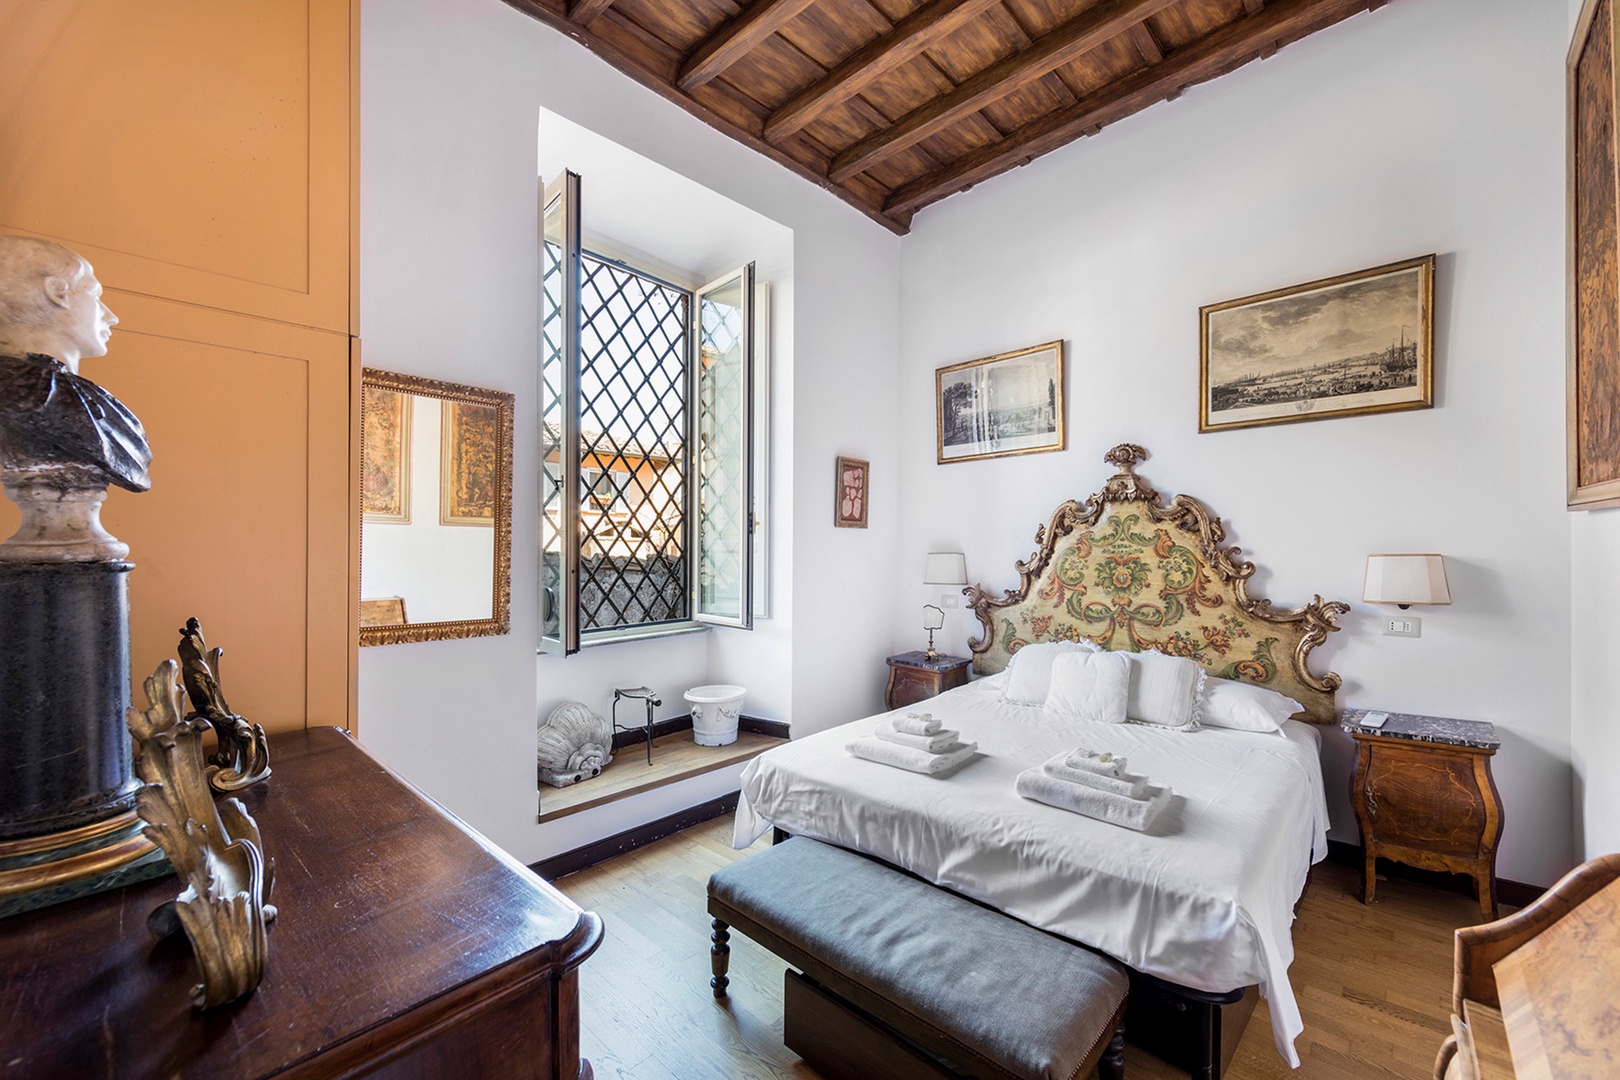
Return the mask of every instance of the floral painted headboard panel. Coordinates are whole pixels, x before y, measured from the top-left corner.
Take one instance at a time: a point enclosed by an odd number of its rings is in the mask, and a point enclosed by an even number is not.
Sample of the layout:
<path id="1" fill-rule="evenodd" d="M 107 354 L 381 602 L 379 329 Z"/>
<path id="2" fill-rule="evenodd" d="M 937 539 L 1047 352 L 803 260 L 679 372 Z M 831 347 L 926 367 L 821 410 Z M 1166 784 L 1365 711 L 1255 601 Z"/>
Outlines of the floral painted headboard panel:
<path id="1" fill-rule="evenodd" d="M 1320 723 L 1334 722 L 1334 691 L 1341 685 L 1338 674 L 1313 675 L 1308 668 L 1309 653 L 1337 627 L 1335 617 L 1349 610 L 1348 604 L 1316 598 L 1293 610 L 1274 610 L 1269 600 L 1251 597 L 1247 586 L 1256 566 L 1240 558 L 1240 548 L 1225 546 L 1222 522 L 1200 501 L 1182 493 L 1167 502 L 1133 469 L 1149 455 L 1141 446 L 1122 443 L 1104 457 L 1120 470 L 1087 502 L 1066 501 L 1035 532 L 1035 554 L 1015 565 L 1021 585 L 996 599 L 979 585 L 964 590 L 984 629 L 983 637 L 968 641 L 980 675 L 1001 671 L 1019 648 L 1037 642 L 1089 640 L 1110 650 L 1152 650 L 1192 658 L 1217 677 L 1248 681 L 1288 695 L 1306 707 L 1301 718 Z"/>

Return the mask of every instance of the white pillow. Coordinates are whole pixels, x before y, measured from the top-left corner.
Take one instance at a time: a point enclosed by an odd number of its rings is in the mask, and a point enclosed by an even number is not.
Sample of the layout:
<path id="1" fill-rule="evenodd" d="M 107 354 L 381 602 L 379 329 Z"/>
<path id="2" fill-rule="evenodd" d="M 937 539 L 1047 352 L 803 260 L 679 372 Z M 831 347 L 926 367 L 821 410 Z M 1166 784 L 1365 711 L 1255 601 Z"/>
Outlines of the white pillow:
<path id="1" fill-rule="evenodd" d="M 1046 701 L 1053 662 L 1061 652 L 1097 651 L 1097 646 L 1091 643 L 1051 642 L 1025 646 L 1012 655 L 1007 668 L 1008 678 L 1002 690 L 1003 700 L 1019 704 L 1042 705 Z"/>
<path id="2" fill-rule="evenodd" d="M 1199 726 L 1204 686 L 1207 674 L 1201 666 L 1189 659 L 1168 656 L 1158 652 L 1148 651 L 1131 655 L 1131 674 L 1127 715 L 1131 720 L 1183 730 L 1194 730 Z"/>
<path id="3" fill-rule="evenodd" d="M 1132 662 L 1125 654 L 1077 650 L 1060 653 L 1052 664 L 1046 708 L 1068 718 L 1103 723 L 1123 724 L 1126 720 Z"/>
<path id="4" fill-rule="evenodd" d="M 1211 677 L 1206 682 L 1201 720 L 1204 725 L 1245 731 L 1281 733 L 1282 723 L 1305 708 L 1300 703 L 1278 692 L 1243 682 Z"/>

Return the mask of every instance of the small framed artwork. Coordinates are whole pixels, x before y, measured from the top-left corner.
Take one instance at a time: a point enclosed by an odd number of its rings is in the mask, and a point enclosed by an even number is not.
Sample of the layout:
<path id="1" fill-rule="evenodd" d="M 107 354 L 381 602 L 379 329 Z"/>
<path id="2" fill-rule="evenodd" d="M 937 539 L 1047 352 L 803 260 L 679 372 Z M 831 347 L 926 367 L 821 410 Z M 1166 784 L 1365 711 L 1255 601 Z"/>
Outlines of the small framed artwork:
<path id="1" fill-rule="evenodd" d="M 835 526 L 842 528 L 867 528 L 868 520 L 869 476 L 869 461 L 841 456 L 836 461 Z"/>
<path id="2" fill-rule="evenodd" d="M 410 501 L 411 397 L 399 391 L 366 384 L 362 394 L 362 521 L 374 523 L 410 523 Z"/>
<path id="3" fill-rule="evenodd" d="M 442 407 L 440 522 L 445 525 L 469 525 L 493 527 L 500 480 L 498 447 L 500 436 L 499 412 L 495 406 L 459 401 L 443 400 Z"/>
<path id="4" fill-rule="evenodd" d="M 1612 0 L 1587 0 L 1580 14 L 1567 61 L 1568 154 L 1567 165 L 1567 431 L 1566 504 L 1572 510 L 1620 505 L 1620 242 L 1617 238 L 1620 200 L 1617 182 L 1616 92 L 1616 18 Z"/>
<path id="5" fill-rule="evenodd" d="M 1434 254 L 1429 255 L 1201 308 L 1200 432 L 1390 411 L 1432 407 Z"/>
<path id="6" fill-rule="evenodd" d="M 360 625 L 364 627 L 387 626 L 399 626 L 407 623 L 404 598 L 395 596 L 370 599 L 361 599 L 360 604 Z"/>
<path id="7" fill-rule="evenodd" d="M 1021 454 L 1061 451 L 1065 448 L 1064 346 L 1062 340 L 936 369 L 937 462 L 941 464 Z"/>

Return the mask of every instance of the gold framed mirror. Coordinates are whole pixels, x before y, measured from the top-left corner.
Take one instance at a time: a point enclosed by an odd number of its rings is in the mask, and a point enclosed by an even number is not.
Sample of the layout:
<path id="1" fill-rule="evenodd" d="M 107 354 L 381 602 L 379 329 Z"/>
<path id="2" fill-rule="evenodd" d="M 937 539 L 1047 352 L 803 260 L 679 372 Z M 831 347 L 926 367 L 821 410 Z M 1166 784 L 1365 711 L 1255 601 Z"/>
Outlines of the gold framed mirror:
<path id="1" fill-rule="evenodd" d="M 369 368 L 362 371 L 360 644 L 364 646 L 500 635 L 509 633 L 514 400 L 513 394 Z"/>

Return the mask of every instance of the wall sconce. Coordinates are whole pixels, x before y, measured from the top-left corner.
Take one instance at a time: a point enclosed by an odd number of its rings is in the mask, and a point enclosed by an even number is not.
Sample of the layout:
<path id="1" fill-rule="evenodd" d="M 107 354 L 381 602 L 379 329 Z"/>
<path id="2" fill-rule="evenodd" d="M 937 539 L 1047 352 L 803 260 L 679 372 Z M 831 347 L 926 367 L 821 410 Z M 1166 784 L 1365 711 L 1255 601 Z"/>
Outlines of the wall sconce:
<path id="1" fill-rule="evenodd" d="M 1427 605 L 1447 605 L 1451 603 L 1443 556 L 1438 554 L 1373 554 L 1368 556 L 1363 600 L 1370 603 L 1392 603 L 1405 610 L 1414 604 Z"/>

